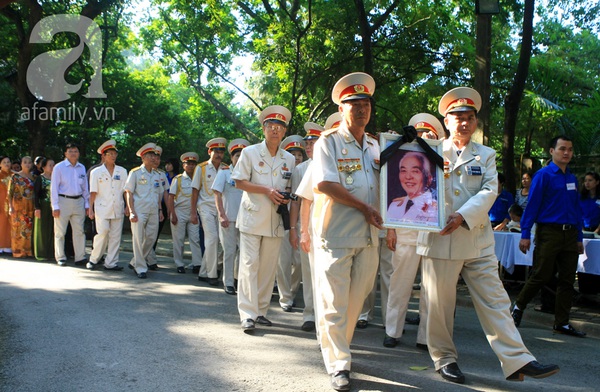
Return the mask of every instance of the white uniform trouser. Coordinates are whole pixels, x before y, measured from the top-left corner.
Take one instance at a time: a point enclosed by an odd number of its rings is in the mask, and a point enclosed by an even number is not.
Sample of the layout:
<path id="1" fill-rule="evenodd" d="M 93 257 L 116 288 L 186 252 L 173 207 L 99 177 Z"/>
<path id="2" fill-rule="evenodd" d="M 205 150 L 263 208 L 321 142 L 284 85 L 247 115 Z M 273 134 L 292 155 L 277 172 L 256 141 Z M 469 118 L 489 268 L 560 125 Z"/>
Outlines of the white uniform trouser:
<path id="1" fill-rule="evenodd" d="M 122 234 L 123 220 L 124 216 L 120 214 L 119 218 L 109 219 L 105 219 L 97 215 L 96 214 L 95 219 L 96 230 L 97 234 L 94 236 L 92 254 L 91 252 L 90 261 L 95 264 L 99 262 L 106 249 L 105 266 L 107 268 L 111 268 L 116 267 L 119 260 L 119 250 Z"/>
<path id="2" fill-rule="evenodd" d="M 158 209 L 148 213 L 136 211 L 138 220 L 137 222 L 131 222 L 133 253 L 133 258 L 130 263 L 135 269 L 137 273 L 147 272 L 147 261 L 157 236 L 159 220 Z"/>
<path id="3" fill-rule="evenodd" d="M 500 361 L 505 378 L 535 359 L 525 346 L 510 314 L 510 300 L 499 278 L 497 258 L 494 254 L 481 258 L 465 260 L 448 260 L 423 257 L 423 279 L 427 288 L 429 311 L 427 325 L 427 341 L 431 358 L 434 362 L 436 370 L 456 361 L 458 356 L 453 340 L 454 314 L 456 303 L 456 285 L 460 274 L 467 285 L 481 325 L 491 347 Z"/>
<path id="4" fill-rule="evenodd" d="M 250 319 L 256 320 L 257 316 L 266 316 L 270 303 L 276 273 L 277 263 L 282 237 L 268 237 L 241 232 L 240 235 L 240 260 L 238 280 L 238 309 L 241 320 Z"/>
<path id="5" fill-rule="evenodd" d="M 199 237 L 199 224 L 190 224 L 189 208 L 175 208 L 175 212 L 177 216 L 177 224 L 175 225 L 171 222 L 170 224 L 173 242 L 173 259 L 177 267 L 184 267 L 185 265 L 183 260 L 184 242 L 186 234 L 187 233 L 190 248 L 192 256 L 192 264 L 197 265 L 201 264 L 202 254 Z"/>
<path id="6" fill-rule="evenodd" d="M 392 261 L 393 253 L 387 246 L 386 238 L 379 238 L 379 279 L 381 299 L 381 307 L 382 319 L 385 325 L 387 306 L 389 294 L 390 278 L 392 271 Z M 375 279 L 373 287 L 371 291 L 365 300 L 359 319 L 369 321 L 373 320 L 376 297 L 377 285 L 377 279 Z"/>
<path id="7" fill-rule="evenodd" d="M 235 228 L 236 221 L 230 221 L 227 229 L 219 225 L 219 236 L 221 241 L 221 245 L 223 249 L 223 286 L 234 286 L 234 280 L 236 279 L 239 265 L 239 257 L 240 235 L 239 229 Z"/>
<path id="8" fill-rule="evenodd" d="M 300 285 L 302 276 L 301 268 L 300 251 L 299 249 L 293 249 L 289 241 L 289 235 L 290 231 L 286 231 L 282 241 L 281 249 L 278 259 L 278 264 L 276 277 L 279 294 L 279 302 L 281 306 L 288 305 L 292 306 Z"/>
<path id="9" fill-rule="evenodd" d="M 331 249 L 319 247 L 314 248 L 316 285 L 320 294 L 318 309 L 318 325 L 322 353 L 327 372 L 331 374 L 337 371 L 350 370 L 351 364 L 350 344 L 355 330 L 355 326 L 362 308 L 365 299 L 372 288 L 377 271 L 378 257 L 378 248 L 376 247 Z"/>
<path id="10" fill-rule="evenodd" d="M 400 244 L 396 244 L 396 250 L 393 255 L 392 262 L 393 271 L 390 278 L 389 297 L 387 308 L 387 315 L 385 321 L 386 334 L 394 338 L 399 338 L 402 336 L 409 302 L 412 294 L 413 285 L 421 260 L 421 256 L 416 253 L 416 245 Z M 427 320 L 427 312 L 426 287 L 422 282 L 421 286 L 419 302 L 419 310 L 420 322 L 416 342 L 422 344 L 427 344 L 426 330 Z"/>
<path id="11" fill-rule="evenodd" d="M 199 211 L 204 233 L 204 241 L 205 249 L 199 274 L 200 277 L 217 278 L 218 274 L 218 257 L 219 235 L 219 227 L 220 225 L 216 208 L 214 205 L 212 206 L 201 205 Z"/>
<path id="12" fill-rule="evenodd" d="M 64 237 L 69 223 L 71 224 L 75 261 L 80 261 L 85 259 L 85 242 L 86 240 L 84 231 L 85 211 L 85 202 L 83 197 L 76 199 L 72 199 L 59 196 L 58 202 L 60 210 L 60 216 L 54 219 L 54 239 L 55 259 L 58 261 L 66 261 L 66 256 L 64 247 L 65 241 Z"/>
<path id="13" fill-rule="evenodd" d="M 315 321 L 315 310 L 314 306 L 313 285 L 313 268 L 311 268 L 311 264 L 309 259 L 309 255 L 300 250 L 300 254 L 302 278 L 302 284 L 304 305 L 303 316 L 303 322 L 310 321 Z"/>

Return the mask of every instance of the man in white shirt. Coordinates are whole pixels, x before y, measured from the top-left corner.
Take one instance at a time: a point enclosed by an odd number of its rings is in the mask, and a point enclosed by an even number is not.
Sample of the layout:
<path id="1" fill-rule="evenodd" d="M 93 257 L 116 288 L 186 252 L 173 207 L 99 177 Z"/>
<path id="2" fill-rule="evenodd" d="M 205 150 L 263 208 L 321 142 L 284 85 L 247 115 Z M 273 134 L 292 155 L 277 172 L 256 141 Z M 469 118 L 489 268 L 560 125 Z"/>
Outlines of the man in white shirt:
<path id="1" fill-rule="evenodd" d="M 212 186 L 214 192 L 216 207 L 218 212 L 220 225 L 219 228 L 219 236 L 223 250 L 223 282 L 225 293 L 231 295 L 236 295 L 235 284 L 239 263 L 239 252 L 240 234 L 236 224 L 237 217 L 239 210 L 243 191 L 235 186 L 235 181 L 231 179 L 231 174 L 235 167 L 243 149 L 251 143 L 244 139 L 234 139 L 229 143 L 228 148 L 232 161 L 231 166 L 220 169 Z"/>
<path id="2" fill-rule="evenodd" d="M 120 271 L 124 268 L 118 265 L 119 253 L 124 215 L 129 211 L 125 208 L 124 195 L 124 189 L 128 173 L 126 169 L 116 164 L 117 155 L 116 142 L 111 139 L 104 143 L 98 148 L 97 152 L 102 155 L 104 163 L 90 172 L 90 199 L 89 218 L 95 220 L 97 233 L 94 237 L 94 246 L 86 268 L 94 270 L 106 249 L 107 253 L 105 260 L 104 270 L 111 271 Z"/>
<path id="3" fill-rule="evenodd" d="M 53 211 L 54 222 L 55 256 L 56 261 L 59 266 L 65 266 L 67 258 L 65 252 L 65 235 L 69 223 L 71 223 L 73 243 L 75 255 L 75 265 L 86 265 L 85 252 L 85 243 L 84 222 L 89 206 L 89 194 L 85 167 L 78 160 L 80 155 L 78 146 L 70 142 L 65 149 L 65 159 L 54 167 L 51 179 L 51 203 Z"/>

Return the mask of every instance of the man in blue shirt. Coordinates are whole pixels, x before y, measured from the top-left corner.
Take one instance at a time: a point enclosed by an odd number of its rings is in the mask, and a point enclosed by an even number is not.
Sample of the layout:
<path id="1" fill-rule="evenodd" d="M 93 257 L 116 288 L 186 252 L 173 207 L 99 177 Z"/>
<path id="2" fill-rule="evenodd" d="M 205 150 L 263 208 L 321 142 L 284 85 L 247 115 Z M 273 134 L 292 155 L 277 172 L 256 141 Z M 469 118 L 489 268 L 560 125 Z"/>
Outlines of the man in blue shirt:
<path id="1" fill-rule="evenodd" d="M 581 209 L 578 202 L 577 179 L 567 167 L 573 156 L 573 144 L 571 139 L 565 136 L 558 136 L 552 139 L 550 153 L 553 161 L 534 176 L 529 195 L 529 202 L 521 221 L 522 236 L 519 245 L 520 250 L 526 254 L 531 245 L 531 227 L 537 222 L 533 260 L 533 271 L 515 302 L 512 314 L 515 325 L 519 326 L 526 306 L 542 287 L 549 282 L 554 274 L 558 272 L 558 279 L 556 293 L 554 332 L 583 338 L 586 333 L 576 330 L 569 322 L 569 315 L 574 291 L 573 287 L 579 254 L 583 253 Z"/>
<path id="2" fill-rule="evenodd" d="M 494 231 L 502 231 L 510 221 L 509 209 L 514 203 L 514 197 L 510 192 L 504 189 L 505 177 L 502 173 L 498 173 L 498 195 L 488 214 Z"/>

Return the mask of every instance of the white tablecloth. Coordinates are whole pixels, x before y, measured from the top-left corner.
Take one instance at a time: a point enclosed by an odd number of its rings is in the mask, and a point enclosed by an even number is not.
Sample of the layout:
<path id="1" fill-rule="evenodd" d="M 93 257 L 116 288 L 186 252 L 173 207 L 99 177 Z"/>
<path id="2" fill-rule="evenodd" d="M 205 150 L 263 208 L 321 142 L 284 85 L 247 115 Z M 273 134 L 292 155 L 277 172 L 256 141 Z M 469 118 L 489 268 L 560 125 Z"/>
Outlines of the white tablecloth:
<path id="1" fill-rule="evenodd" d="M 533 257 L 533 245 L 527 253 L 523 254 L 519 249 L 519 242 L 521 237 L 521 233 L 501 232 L 494 232 L 495 242 L 495 253 L 505 270 L 512 274 L 514 271 L 514 265 L 520 265 L 531 266 Z M 583 239 L 584 249 L 584 253 L 579 256 L 578 267 L 578 272 L 583 272 L 596 275 L 600 275 L 600 239 Z"/>

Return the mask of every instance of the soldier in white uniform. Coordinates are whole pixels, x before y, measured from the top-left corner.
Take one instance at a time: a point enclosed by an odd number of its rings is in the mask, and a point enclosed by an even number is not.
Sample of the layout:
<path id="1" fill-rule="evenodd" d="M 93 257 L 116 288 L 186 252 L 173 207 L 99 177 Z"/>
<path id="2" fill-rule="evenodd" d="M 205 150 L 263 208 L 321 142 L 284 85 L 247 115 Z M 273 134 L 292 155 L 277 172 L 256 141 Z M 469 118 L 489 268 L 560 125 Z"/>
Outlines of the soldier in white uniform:
<path id="1" fill-rule="evenodd" d="M 379 146 L 376 139 L 366 134 L 365 129 L 371 116 L 371 97 L 376 86 L 373 78 L 365 73 L 357 72 L 345 76 L 335 84 L 331 97 L 338 106 L 344 120 L 339 128 L 323 132 L 315 147 L 313 169 L 313 186 L 315 193 L 312 221 L 314 232 L 315 274 L 322 303 L 317 311 L 322 353 L 327 372 L 331 375 L 331 384 L 334 389 L 344 391 L 350 389 L 350 376 L 351 360 L 350 345 L 363 303 L 372 288 L 377 271 L 378 257 L 378 230 L 382 229 L 382 219 L 379 213 Z"/>
<path id="2" fill-rule="evenodd" d="M 124 189 L 128 174 L 126 169 L 116 164 L 117 155 L 116 142 L 111 139 L 100 146 L 97 151 L 103 158 L 103 164 L 90 172 L 90 199 L 89 218 L 95 220 L 95 224 L 97 233 L 94 237 L 94 244 L 90 258 L 86 268 L 95 269 L 106 249 L 106 257 L 104 263 L 104 270 L 111 271 L 121 271 L 124 267 L 118 266 L 120 245 L 124 215 L 128 215 L 129 210 L 125 208 L 124 195 Z"/>
<path id="3" fill-rule="evenodd" d="M 302 276 L 302 284 L 304 304 L 302 330 L 307 331 L 311 331 L 315 330 L 315 311 L 313 289 L 313 270 L 309 256 L 309 252 L 301 251 L 300 257 Z M 312 161 L 314 146 L 324 128 L 324 127 L 313 122 L 308 122 L 303 125 L 306 132 L 304 139 L 305 151 L 308 158 L 294 169 L 292 176 L 292 190 L 295 194 L 301 182 L 302 181 L 309 166 Z M 299 249 L 300 236 L 302 231 L 301 222 L 299 218 L 300 207 L 303 202 L 302 197 L 296 201 L 292 201 L 290 207 L 290 216 L 291 226 L 289 239 L 292 249 Z M 312 199 L 306 202 L 312 205 Z"/>
<path id="4" fill-rule="evenodd" d="M 244 191 L 236 224 L 240 232 L 240 262 L 238 278 L 238 307 L 242 328 L 246 333 L 255 329 L 255 323 L 268 326 L 273 325 L 266 317 L 272 293 L 281 243 L 284 233 L 282 217 L 277 211 L 280 205 L 286 205 L 290 202 L 279 192 L 291 190 L 291 178 L 295 160 L 293 156 L 279 147 L 284 136 L 291 117 L 290 111 L 283 106 L 275 105 L 264 109 L 259 116 L 265 138 L 263 142 L 244 149 L 231 177 L 236 183 L 236 187 Z"/>
<path id="5" fill-rule="evenodd" d="M 192 185 L 192 180 L 199 158 L 195 152 L 188 152 L 181 155 L 180 159 L 183 165 L 184 172 L 174 177 L 171 183 L 169 192 L 168 207 L 170 214 L 171 231 L 173 240 L 173 256 L 176 269 L 178 273 L 185 273 L 185 266 L 183 259 L 184 240 L 187 233 L 189 243 L 192 256 L 192 264 L 197 265 L 201 264 L 202 252 L 200 245 L 199 230 L 199 225 L 190 223 L 190 218 L 191 214 L 196 215 L 196 210 L 191 208 Z"/>
<path id="6" fill-rule="evenodd" d="M 129 217 L 131 224 L 133 251 L 133 258 L 129 264 L 129 268 L 133 269 L 139 279 L 147 279 L 148 259 L 157 235 L 159 221 L 165 217 L 159 203 L 164 191 L 161 174 L 154 169 L 157 156 L 155 143 L 148 143 L 137 151 L 136 155 L 142 158 L 142 165 L 130 171 L 125 188 L 127 204 L 129 209 Z"/>
<path id="7" fill-rule="evenodd" d="M 454 315 L 456 300 L 456 285 L 460 274 L 468 286 L 479 320 L 491 347 L 499 360 L 505 377 L 510 381 L 522 381 L 525 376 L 540 378 L 549 376 L 559 371 L 558 365 L 540 365 L 525 346 L 510 314 L 510 300 L 499 278 L 497 258 L 494 253 L 494 237 L 487 213 L 496 199 L 498 187 L 494 149 L 472 142 L 471 138 L 477 127 L 477 112 L 481 106 L 481 96 L 471 88 L 460 87 L 449 91 L 442 98 L 439 104 L 439 112 L 445 117 L 444 122 L 451 136 L 443 142 L 445 205 L 446 225 L 440 233 L 420 232 L 417 241 L 417 253 L 423 256 L 423 278 L 428 294 L 429 313 L 427 323 L 427 341 L 430 354 L 437 370 L 443 378 L 451 382 L 464 383 L 465 379 L 457 364 L 457 352 L 453 342 Z"/>
<path id="8" fill-rule="evenodd" d="M 217 175 L 218 171 L 227 166 L 222 162 L 225 153 L 227 142 L 225 138 L 219 137 L 209 140 L 206 145 L 211 159 L 207 161 L 203 162 L 197 166 L 192 183 L 192 190 L 191 205 L 199 212 L 202 225 L 204 232 L 204 240 L 205 250 L 201 266 L 198 277 L 199 280 L 208 282 L 212 286 L 217 286 L 219 282 L 218 277 L 219 222 L 212 185 Z M 198 224 L 197 216 L 192 216 L 191 219 L 192 224 Z"/>
<path id="9" fill-rule="evenodd" d="M 148 269 L 153 270 L 157 270 L 158 268 L 157 259 L 155 250 L 158 243 L 158 238 L 169 215 L 169 208 L 167 202 L 168 200 L 169 184 L 165 170 L 160 169 L 161 158 L 163 150 L 161 146 L 156 145 L 156 157 L 153 163 L 153 169 L 160 175 L 161 192 L 159 209 L 165 219 L 160 219 L 156 233 L 156 237 L 149 255 L 147 256 Z"/>
<path id="10" fill-rule="evenodd" d="M 290 312 L 295 304 L 295 298 L 299 289 L 302 278 L 300 252 L 297 246 L 293 247 L 290 241 L 290 235 L 297 236 L 297 232 L 296 227 L 285 232 L 279 256 L 276 278 L 279 295 L 279 302 L 283 311 Z M 304 161 L 305 153 L 305 143 L 301 136 L 297 135 L 292 135 L 285 138 L 280 145 L 282 149 L 292 154 L 295 158 L 295 171 L 300 164 Z M 292 201 L 288 205 L 288 211 L 292 203 Z M 292 194 L 295 190 L 292 184 Z M 292 172 L 292 183 L 294 177 Z M 290 217 L 290 226 L 291 224 L 291 215 Z"/>
<path id="11" fill-rule="evenodd" d="M 235 289 L 239 264 L 239 250 L 240 234 L 236 224 L 243 191 L 235 187 L 235 182 L 231 178 L 231 174 L 239 159 L 242 150 L 250 144 L 247 140 L 239 138 L 232 140 L 227 147 L 231 157 L 231 165 L 220 170 L 212 186 L 214 192 L 216 205 L 219 216 L 219 235 L 223 252 L 223 282 L 225 294 L 236 295 Z"/>
<path id="12" fill-rule="evenodd" d="M 386 332 L 383 343 L 384 347 L 395 347 L 398 343 L 403 334 L 409 302 L 412 295 L 413 284 L 421 262 L 421 256 L 416 253 L 416 243 L 418 231 L 410 229 L 398 228 L 396 229 L 388 229 L 386 237 L 387 246 L 394 251 L 389 279 L 389 293 L 384 322 Z M 435 140 L 444 138 L 444 128 L 438 119 L 429 113 L 419 113 L 410 118 L 409 124 L 415 127 L 418 137 Z M 425 284 L 421 283 L 419 299 L 419 306 L 418 329 L 416 341 L 416 347 L 423 350 L 427 350 L 426 324 L 427 320 L 427 296 Z"/>

